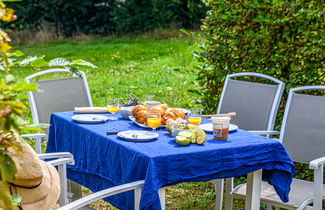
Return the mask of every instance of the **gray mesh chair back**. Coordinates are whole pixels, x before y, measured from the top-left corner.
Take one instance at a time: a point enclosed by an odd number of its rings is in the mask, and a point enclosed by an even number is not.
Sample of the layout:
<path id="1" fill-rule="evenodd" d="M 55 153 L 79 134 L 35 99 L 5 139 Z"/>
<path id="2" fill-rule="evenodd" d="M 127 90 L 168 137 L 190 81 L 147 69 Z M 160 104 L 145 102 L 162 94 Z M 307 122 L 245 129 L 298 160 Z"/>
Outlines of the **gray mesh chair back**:
<path id="1" fill-rule="evenodd" d="M 310 86 L 291 89 L 289 95 L 281 131 L 280 139 L 286 148 L 293 161 L 308 163 L 312 160 L 325 156 L 325 96 L 318 96 L 302 94 L 297 93 L 298 91 L 314 89 L 320 89 L 325 90 L 325 86 Z"/>
<path id="2" fill-rule="evenodd" d="M 237 74 L 232 74 L 227 76 L 218 108 L 218 113 L 236 112 L 237 116 L 231 119 L 231 123 L 238 125 L 241 129 L 250 130 L 269 130 L 273 129 L 275 119 L 278 108 L 284 87 L 284 83 L 272 77 L 263 74 L 253 73 L 239 73 Z M 235 77 L 242 77 L 246 76 L 263 77 L 278 84 L 265 84 L 231 79 Z"/>
<path id="3" fill-rule="evenodd" d="M 51 113 L 55 112 L 70 111 L 74 110 L 74 107 L 83 106 L 92 106 L 90 95 L 86 78 L 84 72 L 79 72 L 82 76 L 81 78 L 77 78 L 73 77 L 69 78 L 56 79 L 37 81 L 31 83 L 35 83 L 39 84 L 39 88 L 40 92 L 31 92 L 28 94 L 34 123 L 38 124 L 41 123 L 49 123 Z M 54 69 L 52 70 L 48 70 L 37 73 L 25 78 L 25 82 L 31 82 L 30 80 L 31 79 L 41 75 L 60 72 L 69 73 L 69 71 L 65 69 Z"/>

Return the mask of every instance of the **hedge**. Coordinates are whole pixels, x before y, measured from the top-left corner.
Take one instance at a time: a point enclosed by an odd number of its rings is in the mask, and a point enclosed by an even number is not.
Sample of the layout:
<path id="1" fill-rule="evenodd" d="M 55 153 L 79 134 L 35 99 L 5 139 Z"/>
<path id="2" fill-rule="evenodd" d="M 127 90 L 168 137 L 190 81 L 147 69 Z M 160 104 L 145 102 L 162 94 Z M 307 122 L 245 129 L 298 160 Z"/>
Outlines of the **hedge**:
<path id="1" fill-rule="evenodd" d="M 200 36 L 200 51 L 196 53 L 200 63 L 198 67 L 198 83 L 200 87 L 197 92 L 202 96 L 202 102 L 206 111 L 212 113 L 216 111 L 224 80 L 227 74 L 242 72 L 257 72 L 269 75 L 277 78 L 286 83 L 286 90 L 293 87 L 311 85 L 325 85 L 324 50 L 325 44 L 324 21 L 325 5 L 322 1 L 316 0 L 241 0 L 237 1 L 227 0 L 206 0 L 205 2 L 211 9 L 209 10 L 201 28 L 203 33 Z"/>

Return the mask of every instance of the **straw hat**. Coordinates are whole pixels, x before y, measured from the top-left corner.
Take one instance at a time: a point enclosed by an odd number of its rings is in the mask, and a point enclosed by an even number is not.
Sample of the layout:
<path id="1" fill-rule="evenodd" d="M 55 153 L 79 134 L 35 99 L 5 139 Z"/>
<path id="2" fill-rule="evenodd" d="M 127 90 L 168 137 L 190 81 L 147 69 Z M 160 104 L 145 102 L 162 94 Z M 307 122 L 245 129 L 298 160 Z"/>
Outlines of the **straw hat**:
<path id="1" fill-rule="evenodd" d="M 23 144 L 22 151 L 24 155 L 22 156 L 13 150 L 9 151 L 12 158 L 16 165 L 17 171 L 15 178 L 11 184 L 11 194 L 17 194 L 21 196 L 21 207 L 25 210 L 47 210 L 53 208 L 56 204 L 58 200 L 60 193 L 60 185 L 58 172 L 56 170 L 53 166 L 39 159 L 33 149 L 27 144 Z"/>

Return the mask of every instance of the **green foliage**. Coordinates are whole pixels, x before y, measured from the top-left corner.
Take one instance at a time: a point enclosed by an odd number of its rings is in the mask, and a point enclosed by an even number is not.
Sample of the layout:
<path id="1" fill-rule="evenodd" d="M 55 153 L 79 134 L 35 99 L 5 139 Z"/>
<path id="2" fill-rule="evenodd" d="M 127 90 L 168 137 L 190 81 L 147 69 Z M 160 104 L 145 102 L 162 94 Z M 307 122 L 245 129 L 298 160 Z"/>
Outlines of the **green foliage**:
<path id="1" fill-rule="evenodd" d="M 71 36 L 81 33 L 88 34 L 99 34 L 104 35 L 113 32 L 121 32 L 119 33 L 145 31 L 160 28 L 168 28 L 173 26 L 190 27 L 198 26 L 200 23 L 200 19 L 204 17 L 206 9 L 203 3 L 199 0 L 130 0 L 126 1 L 116 0 L 69 0 L 71 1 L 61 0 L 50 1 L 44 0 L 31 0 L 12 5 L 20 19 L 9 25 L 15 29 L 20 29 L 27 28 L 31 30 L 39 30 L 45 25 L 49 25 L 54 27 L 58 35 Z"/>
<path id="2" fill-rule="evenodd" d="M 325 43 L 324 22 L 324 15 L 325 11 L 323 2 L 316 0 L 298 0 L 294 1 L 260 0 L 239 1 L 221 0 L 205 0 L 206 4 L 212 8 L 208 12 L 201 28 L 203 32 L 200 36 L 202 44 L 200 45 L 201 49 L 196 55 L 201 63 L 198 67 L 199 75 L 197 79 L 201 88 L 197 92 L 202 95 L 202 101 L 207 111 L 212 113 L 216 111 L 224 80 L 227 74 L 239 72 L 258 72 L 273 76 L 281 80 L 287 84 L 286 89 L 298 86 L 313 85 L 325 85 L 324 50 Z"/>

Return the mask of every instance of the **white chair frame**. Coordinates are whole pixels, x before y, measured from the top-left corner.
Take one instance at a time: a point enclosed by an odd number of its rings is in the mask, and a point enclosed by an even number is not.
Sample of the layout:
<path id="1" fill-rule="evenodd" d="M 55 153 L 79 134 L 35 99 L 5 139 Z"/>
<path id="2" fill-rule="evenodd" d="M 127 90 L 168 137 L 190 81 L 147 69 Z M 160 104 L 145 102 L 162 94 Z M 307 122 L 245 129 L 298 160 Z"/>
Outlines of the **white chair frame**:
<path id="1" fill-rule="evenodd" d="M 92 194 L 77 200 L 69 204 L 58 209 L 59 210 L 74 210 L 78 209 L 98 200 L 117 194 L 133 190 L 135 191 L 134 196 L 135 196 L 134 205 L 134 209 L 138 210 L 139 208 L 140 203 L 138 198 L 142 197 L 141 196 L 141 192 L 144 184 L 144 180 L 141 180 L 137 181 L 121 185 L 109 188 Z"/>
<path id="2" fill-rule="evenodd" d="M 221 94 L 220 101 L 218 105 L 217 114 L 219 114 L 222 106 L 224 95 L 225 95 L 228 83 L 231 78 L 249 76 L 254 77 L 258 77 L 267 79 L 277 83 L 277 89 L 275 97 L 272 106 L 267 127 L 267 130 L 255 130 L 249 131 L 256 134 L 261 135 L 265 135 L 269 137 L 271 135 L 276 135 L 280 133 L 279 131 L 275 131 L 273 130 L 277 112 L 276 112 L 279 106 L 284 89 L 285 83 L 273 77 L 264 74 L 251 72 L 244 72 L 242 73 L 237 73 L 231 74 L 226 76 L 225 83 Z M 209 181 L 215 185 L 216 193 L 216 205 L 215 209 L 222 209 L 223 196 L 224 186 L 224 179 L 217 179 Z M 234 186 L 233 182 L 233 178 L 226 178 L 226 189 L 225 200 L 226 204 L 225 206 L 227 210 L 232 210 L 232 197 L 230 193 Z"/>
<path id="3" fill-rule="evenodd" d="M 71 73 L 68 69 L 59 68 L 61 69 L 52 69 L 41 71 L 24 78 L 24 81 L 28 83 L 31 83 L 31 79 L 32 79 L 39 76 L 52 73 L 68 73 L 72 74 Z M 33 126 L 41 124 L 40 123 L 36 105 L 34 97 L 34 92 L 28 92 L 28 97 L 30 105 L 32 116 L 33 121 L 34 125 Z M 90 106 L 94 106 L 93 105 L 91 97 L 90 92 L 88 85 L 86 74 L 82 71 L 78 71 L 82 78 L 85 86 L 85 88 Z M 41 144 L 42 138 L 38 138 L 35 138 L 36 142 L 35 145 L 35 149 L 37 153 L 41 153 Z"/>
<path id="4" fill-rule="evenodd" d="M 43 160 L 48 159 L 56 159 L 47 162 L 51 164 L 51 165 L 55 167 L 57 166 L 58 167 L 58 171 L 60 178 L 60 183 L 61 193 L 59 199 L 59 203 L 62 207 L 63 206 L 68 204 L 67 179 L 66 165 L 73 165 L 75 164 L 74 159 L 72 154 L 67 152 L 59 152 L 57 153 L 56 153 L 37 154 L 38 157 Z M 38 138 L 42 138 L 46 137 L 46 134 L 43 134 L 40 133 L 36 134 L 30 134 L 22 135 L 22 137 L 33 139 Z"/>
<path id="5" fill-rule="evenodd" d="M 276 110 L 278 109 L 284 89 L 285 83 L 273 77 L 264 74 L 251 72 L 245 72 L 241 73 L 237 73 L 231 74 L 226 76 L 225 83 L 223 88 L 218 106 L 217 114 L 220 114 L 220 111 L 222 106 L 223 100 L 227 87 L 230 78 L 241 77 L 247 76 L 264 78 L 272 81 L 276 83 L 277 83 L 278 86 L 274 102 L 273 102 L 268 123 L 267 130 L 265 131 L 249 131 L 261 135 L 279 134 L 275 132 L 274 133 L 273 129 L 276 117 Z"/>
<path id="6" fill-rule="evenodd" d="M 325 160 L 325 156 L 311 161 L 309 164 L 309 168 L 314 170 L 314 181 L 313 198 L 310 198 L 304 201 L 300 207 L 299 206 L 298 210 L 308 209 L 321 210 L 322 208 L 322 200 L 325 200 L 325 196 L 323 190 L 323 181 L 324 170 Z M 306 86 L 304 87 L 299 87 L 290 89 L 287 102 L 285 111 L 282 123 L 282 129 L 281 127 L 280 138 L 279 140 L 282 144 L 286 124 L 292 99 L 292 95 L 296 92 L 300 91 L 313 90 L 325 90 L 325 86 Z M 279 207 L 286 208 L 280 204 L 279 205 L 278 203 L 278 207 Z M 273 203 L 266 203 L 269 205 L 276 205 Z M 309 205 L 313 203 L 313 207 L 309 206 Z"/>

